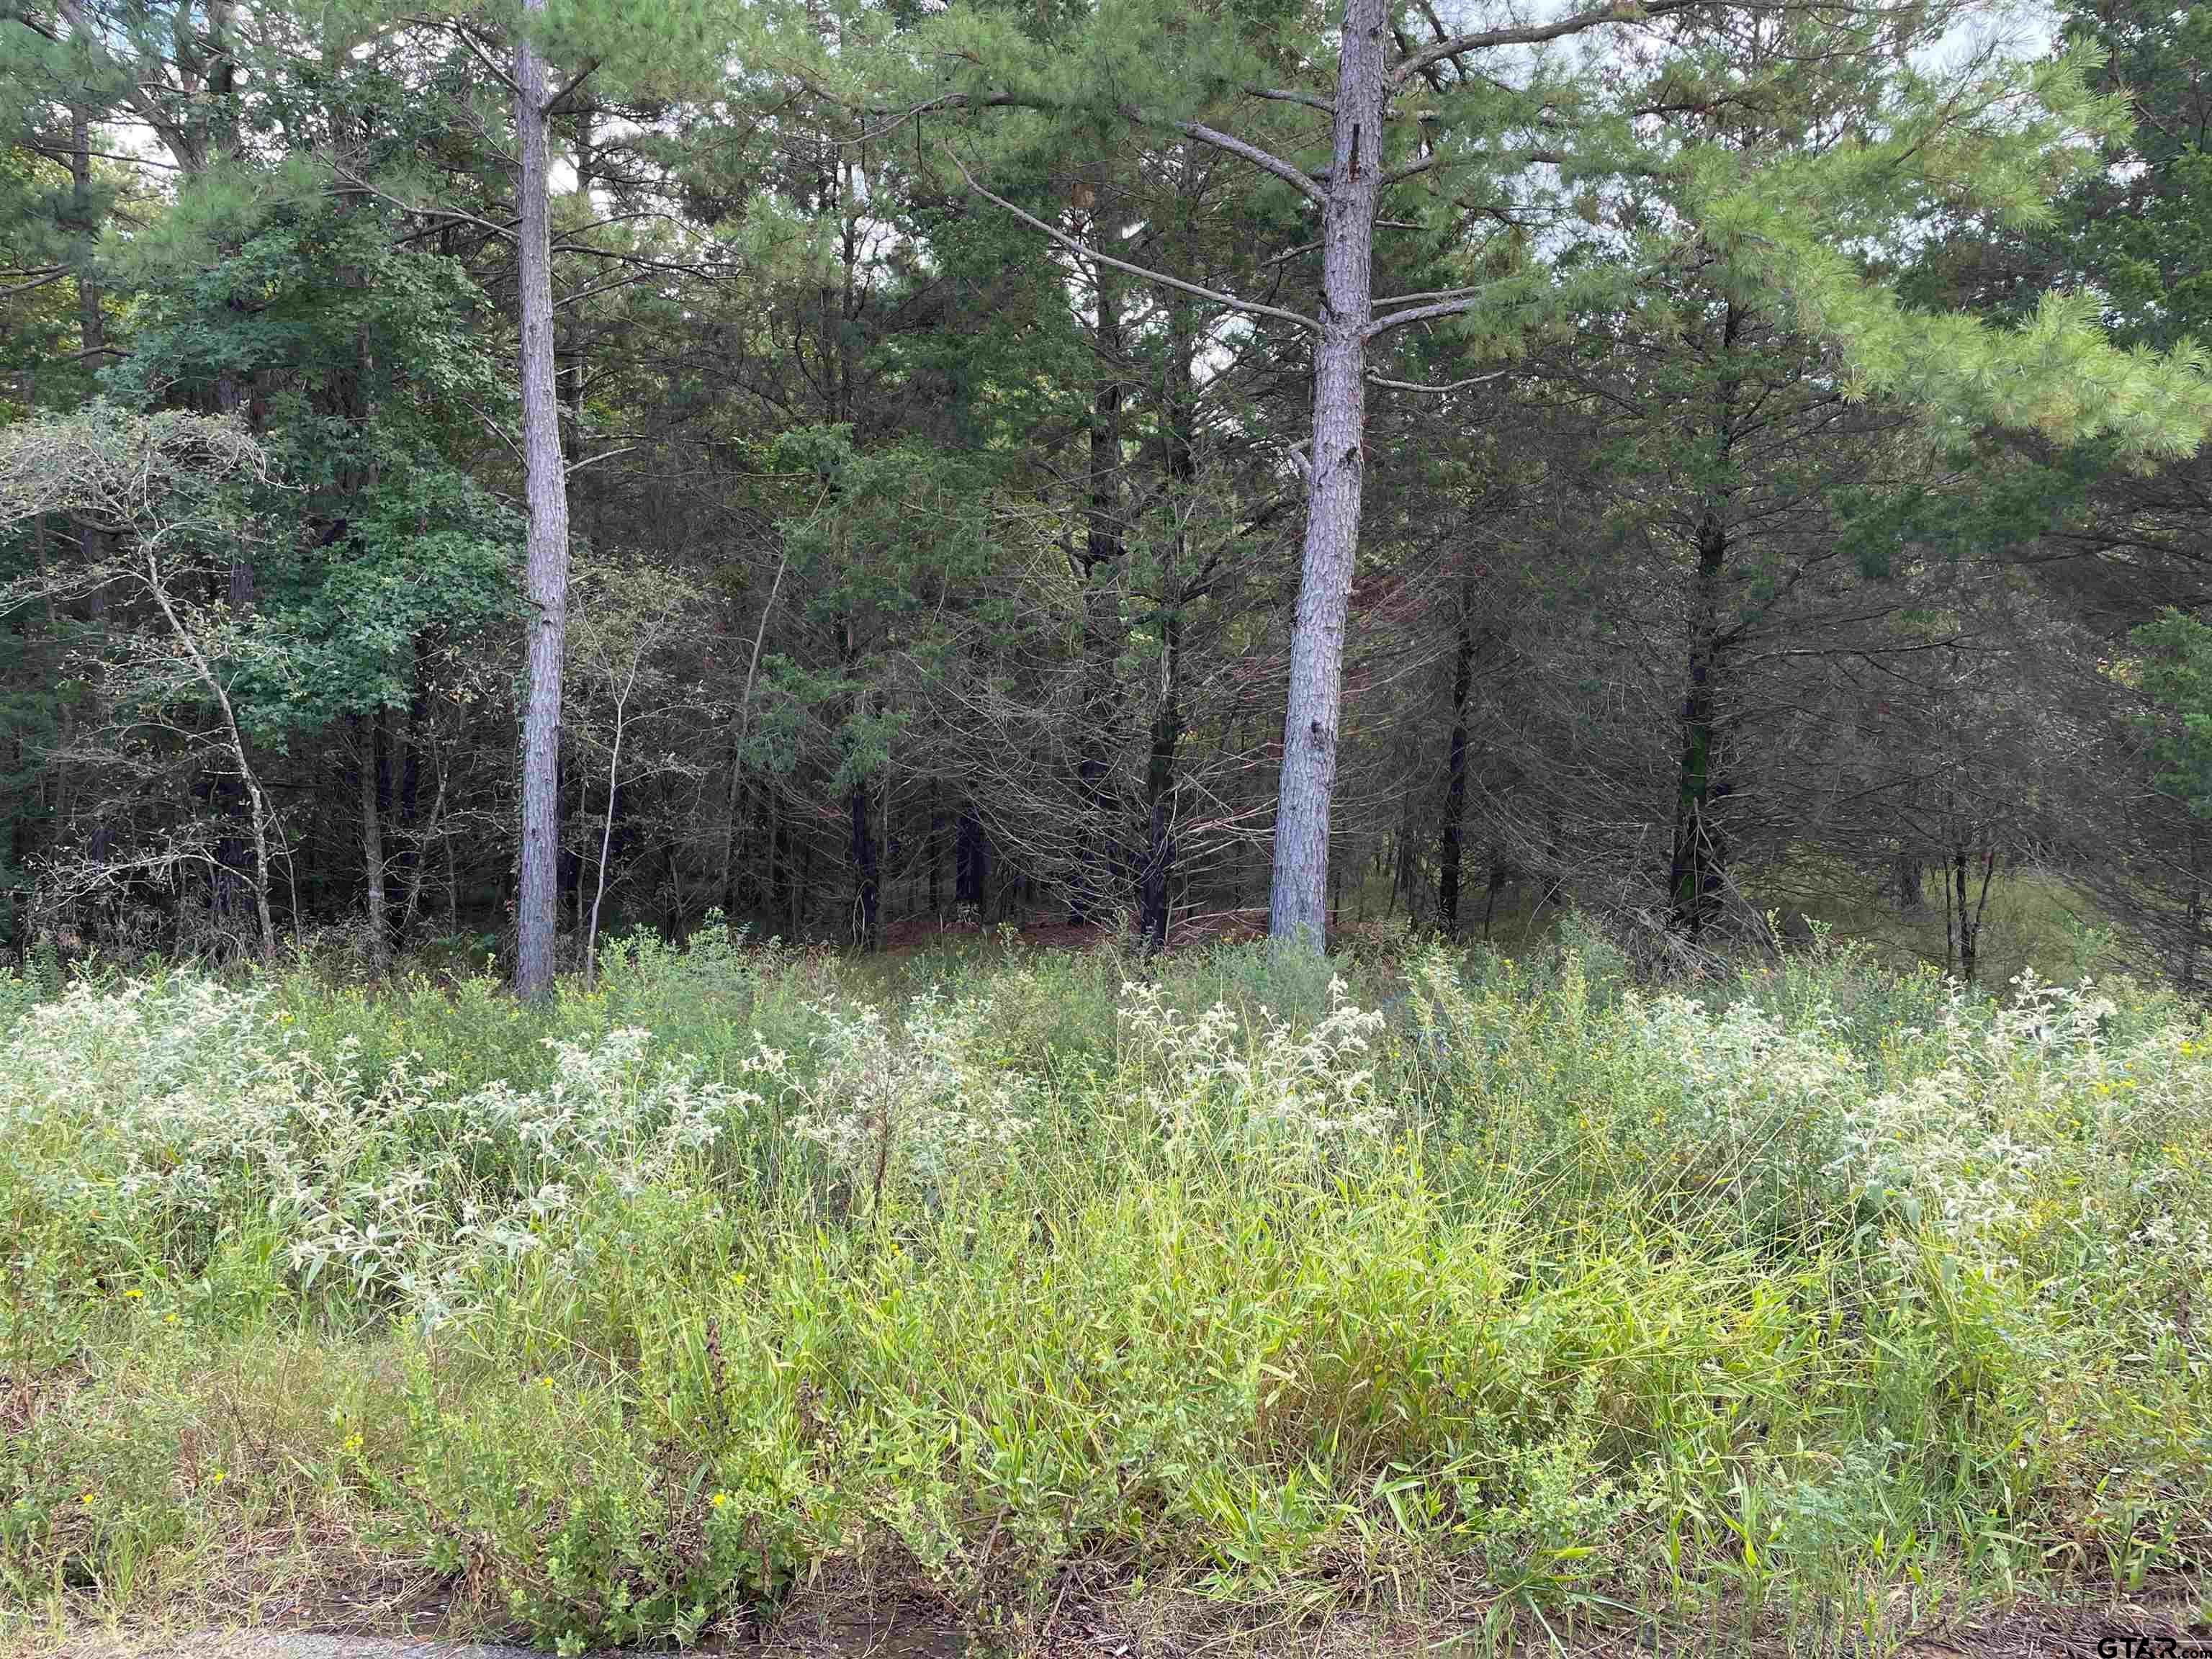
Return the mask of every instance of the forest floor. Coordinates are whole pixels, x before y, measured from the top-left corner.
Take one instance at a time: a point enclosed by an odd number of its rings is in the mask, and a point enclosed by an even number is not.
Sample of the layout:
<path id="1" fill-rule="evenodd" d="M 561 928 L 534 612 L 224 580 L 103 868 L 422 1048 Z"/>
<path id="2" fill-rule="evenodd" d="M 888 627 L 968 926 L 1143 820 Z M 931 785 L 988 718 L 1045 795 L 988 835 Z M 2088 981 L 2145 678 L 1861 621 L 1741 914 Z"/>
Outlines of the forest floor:
<path id="1" fill-rule="evenodd" d="M 785 1617 L 774 1629 L 708 1640 L 690 1650 L 706 1659 L 973 1659 L 1016 1650 L 1060 1659 L 1437 1659 L 1497 1650 L 1501 1644 L 1479 1626 L 1346 1613 L 1288 1621 L 1249 1617 L 1232 1626 L 1117 1605 L 1092 1605 L 1064 1613 L 1037 1638 L 1015 1647 L 965 1634 L 939 1609 L 910 1607 L 875 1614 Z M 2172 1659 L 2212 1652 L 2212 1611 L 2197 1594 L 2170 1586 L 2159 1591 L 2067 1604 L 2027 1598 L 1967 1616 L 1931 1619 L 1887 1649 L 1893 1659 Z M 448 1638 L 263 1627 L 253 1629 L 52 1634 L 5 1650 L 10 1659 L 530 1659 L 532 1650 L 474 1637 Z M 1546 1630 L 1531 1623 L 1516 1644 L 1522 1651 L 1567 1659 L 1643 1659 L 1643 1656 L 1786 1653 L 1783 1642 L 1735 1629 L 1725 1635 L 1638 1625 Z M 631 1659 L 605 1650 L 590 1659 Z"/>

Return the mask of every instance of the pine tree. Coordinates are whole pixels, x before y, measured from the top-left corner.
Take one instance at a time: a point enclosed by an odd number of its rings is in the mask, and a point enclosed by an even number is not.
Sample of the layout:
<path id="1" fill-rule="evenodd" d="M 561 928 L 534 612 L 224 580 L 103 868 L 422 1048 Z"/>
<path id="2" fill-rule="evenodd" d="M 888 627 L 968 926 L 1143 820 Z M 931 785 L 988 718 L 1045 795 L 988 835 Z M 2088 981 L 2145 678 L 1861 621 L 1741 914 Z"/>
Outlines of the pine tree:
<path id="1" fill-rule="evenodd" d="M 2078 59 L 2036 71 L 2003 64 L 1946 79 L 1896 67 L 1949 27 L 1954 13 L 1923 7 L 1791 8 L 1774 15 L 1809 58 L 1880 68 L 1865 125 L 1829 147 L 1774 150 L 1705 140 L 1683 149 L 1647 141 L 1638 118 L 1736 100 L 1778 106 L 1778 128 L 1820 118 L 1795 99 L 1797 54 L 1731 67 L 1725 47 L 1739 10 L 1659 0 L 1630 17 L 1606 6 L 1548 21 L 1451 33 L 1428 16 L 1415 21 L 1380 0 L 1346 0 L 1325 36 L 1304 17 L 1198 26 L 1179 13 L 1103 15 L 1085 50 L 1046 58 L 987 12 L 956 13 L 943 56 L 969 76 L 909 106 L 1081 112 L 1175 134 L 1246 161 L 1267 186 L 1294 191 L 1308 207 L 1303 237 L 1320 252 L 1316 313 L 1213 293 L 1206 296 L 1305 333 L 1313 357 L 1310 435 L 1298 454 L 1308 493 L 1302 579 L 1289 665 L 1270 914 L 1270 933 L 1318 945 L 1324 930 L 1329 828 L 1340 740 L 1345 623 L 1361 529 L 1370 353 L 1393 331 L 1452 319 L 1504 349 L 1560 298 L 1528 260 L 1526 218 L 1563 223 L 1570 191 L 1650 197 L 1654 234 L 1698 239 L 1729 263 L 1737 282 L 1793 305 L 1809 330 L 1840 342 L 1852 367 L 1854 394 L 1893 393 L 1939 410 L 2069 436 L 2098 434 L 2141 453 L 2185 453 L 2200 441 L 2211 404 L 2191 355 L 2167 362 L 2113 352 L 2081 304 L 2051 300 L 2017 335 L 1909 313 L 1850 251 L 1856 240 L 1898 234 L 1929 198 L 1975 201 L 2002 217 L 2033 217 L 2065 173 L 2094 161 L 2067 135 L 2113 125 L 2118 111 L 2085 88 Z M 1374 293 L 1377 227 L 1386 199 L 1462 265 L 1457 285 L 1377 298 Z M 985 188 L 954 152 L 952 162 L 978 194 L 1083 258 L 1172 286 L 1182 279 L 1104 253 Z M 1545 47 L 1593 35 L 1611 41 L 1611 55 L 1563 65 Z M 1458 227 L 1488 211 L 1514 226 L 1503 239 L 1469 239 Z M 1269 131 L 1285 109 L 1321 112 L 1327 131 Z M 1304 84 L 1273 82 L 1277 65 L 1313 64 Z"/>
<path id="2" fill-rule="evenodd" d="M 517 155 L 514 234 L 518 264 L 518 368 L 526 531 L 524 569 L 525 629 L 514 988 L 526 999 L 545 994 L 555 975 L 561 846 L 561 706 L 568 564 L 568 456 L 562 439 L 552 271 L 552 121 L 588 82 L 618 95 L 657 97 L 711 86 L 720 76 L 731 35 L 727 15 L 714 0 L 642 9 L 605 0 L 523 0 L 502 70 L 474 8 L 434 15 L 498 78 L 511 98 Z M 422 15 L 370 11 L 359 27 L 406 29 Z"/>

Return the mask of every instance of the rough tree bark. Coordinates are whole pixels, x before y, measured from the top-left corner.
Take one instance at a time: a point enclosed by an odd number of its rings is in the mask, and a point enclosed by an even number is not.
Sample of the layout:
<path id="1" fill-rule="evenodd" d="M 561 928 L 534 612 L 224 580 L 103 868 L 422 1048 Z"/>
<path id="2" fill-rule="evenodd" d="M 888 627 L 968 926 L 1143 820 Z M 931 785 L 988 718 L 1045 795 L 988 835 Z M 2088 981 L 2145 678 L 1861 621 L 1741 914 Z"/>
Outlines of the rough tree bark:
<path id="1" fill-rule="evenodd" d="M 850 796 L 851 838 L 850 850 L 856 881 L 854 924 L 856 945 L 864 951 L 875 950 L 878 939 L 879 872 L 877 844 L 872 832 L 871 808 L 867 784 L 864 781 L 855 784 Z"/>
<path id="2" fill-rule="evenodd" d="M 811 839 L 799 842 L 799 858 L 788 887 L 788 929 L 786 938 L 794 942 L 798 939 L 811 878 L 813 859 L 813 844 Z M 795 836 L 797 832 L 794 828 L 790 833 Z"/>
<path id="3" fill-rule="evenodd" d="M 91 243 L 97 233 L 91 206 L 91 156 L 89 149 L 89 113 L 82 104 L 71 107 L 71 198 L 69 222 L 72 230 L 85 240 L 83 260 L 78 269 L 76 284 L 81 345 L 87 364 L 97 368 L 97 360 L 106 353 L 101 293 L 91 270 Z"/>
<path id="4" fill-rule="evenodd" d="M 91 252 L 98 228 L 94 220 L 91 197 L 90 119 L 87 106 L 78 104 L 71 106 L 71 180 L 70 228 L 82 240 L 82 261 L 77 268 L 76 283 L 81 349 L 88 368 L 97 371 L 106 349 L 101 292 L 94 276 Z M 86 523 L 80 527 L 80 545 L 86 568 L 94 571 L 106 565 L 112 550 L 107 534 L 99 526 Z M 85 594 L 85 613 L 88 620 L 104 628 L 108 585 L 96 581 Z M 91 838 L 98 855 L 103 855 L 107 831 L 105 813 L 96 816 Z M 71 713 L 66 700 L 61 706 L 62 736 L 66 742 Z M 68 784 L 64 781 L 64 800 L 57 803 L 57 818 L 64 818 Z M 43 514 L 37 523 L 42 549 L 46 527 Z"/>
<path id="5" fill-rule="evenodd" d="M 354 718 L 359 758 L 359 799 L 364 868 L 367 885 L 367 925 L 372 970 L 380 977 L 389 968 L 391 939 L 380 780 L 383 716 L 381 709 Z"/>
<path id="6" fill-rule="evenodd" d="M 1719 591 L 1724 574 L 1728 542 L 1725 526 L 1717 513 L 1709 511 L 1700 524 L 1698 560 L 1691 621 L 1692 635 L 1684 704 L 1669 883 L 1673 922 L 1684 934 L 1695 939 L 1717 917 L 1725 883 L 1726 848 L 1712 809 L 1723 791 L 1717 778 L 1717 711 L 1722 663 L 1718 620 Z"/>
<path id="7" fill-rule="evenodd" d="M 1322 210 L 1322 325 L 1315 346 L 1312 439 L 1309 459 L 1309 507 L 1290 663 L 1271 890 L 1270 936 L 1321 948 L 1325 933 L 1328 842 L 1342 692 L 1342 646 L 1358 538 L 1364 483 L 1366 343 L 1372 316 L 1372 253 L 1375 221 L 1382 177 L 1381 120 L 1387 87 L 1388 11 L 1382 0 L 1346 0 L 1336 99 L 1333 165 Z"/>
<path id="8" fill-rule="evenodd" d="M 210 0 L 204 10 L 206 26 L 204 86 L 209 102 L 206 143 L 202 149 L 225 161 L 236 161 L 242 154 L 241 130 L 237 97 L 238 63 L 231 45 L 236 9 L 226 0 Z M 226 362 L 216 378 L 216 398 L 218 412 L 228 414 L 245 409 L 249 428 L 258 434 L 264 425 L 265 406 L 258 392 L 248 392 L 252 374 L 241 375 L 236 366 Z M 242 549 L 229 568 L 228 603 L 234 614 L 242 617 L 255 607 L 256 580 L 253 565 Z M 226 299 L 226 308 L 243 319 L 249 307 L 246 296 L 234 293 Z"/>
<path id="9" fill-rule="evenodd" d="M 392 868 L 395 883 L 411 897 L 419 888 L 421 866 L 427 861 L 428 844 L 423 836 L 420 795 L 424 744 L 429 707 L 428 674 L 423 665 L 428 654 L 423 640 L 418 636 L 411 648 L 415 670 L 405 720 L 398 736 L 397 778 L 387 796 L 392 806 L 387 820 L 398 828 L 401 840 L 392 854 Z M 411 904 L 403 902 L 400 919 L 395 925 L 394 941 L 404 939 L 416 915 Z"/>
<path id="10" fill-rule="evenodd" d="M 1173 835 L 1176 758 L 1185 724 L 1182 703 L 1182 607 L 1194 583 L 1188 527 L 1197 472 L 1195 450 L 1196 387 L 1194 384 L 1195 332 L 1188 304 L 1174 304 L 1164 400 L 1164 466 L 1174 495 L 1176 527 L 1160 591 L 1161 679 L 1150 738 L 1146 775 L 1145 847 L 1138 887 L 1139 925 L 1146 955 L 1158 954 L 1166 945 L 1170 917 L 1176 848 Z"/>
<path id="11" fill-rule="evenodd" d="M 1087 816 L 1088 830 L 1076 852 L 1097 861 L 1078 870 L 1070 891 L 1070 921 L 1080 924 L 1091 919 L 1117 872 L 1119 833 L 1109 786 L 1110 735 L 1117 720 L 1114 660 L 1118 653 L 1118 580 L 1125 551 L 1121 499 L 1123 388 L 1121 378 L 1121 337 L 1117 278 L 1110 268 L 1100 266 L 1095 282 L 1097 319 L 1093 343 L 1102 376 L 1094 395 L 1088 435 L 1085 527 L 1079 573 L 1083 595 L 1083 654 L 1078 777 L 1080 811 Z"/>
<path id="12" fill-rule="evenodd" d="M 1439 840 L 1438 925 L 1447 935 L 1458 935 L 1468 775 L 1468 709 L 1472 689 L 1475 646 L 1473 583 L 1462 582 L 1454 660 L 1453 721 L 1449 749 L 1447 791 Z M 1486 931 L 1490 915 L 1486 908 Z"/>
<path id="13" fill-rule="evenodd" d="M 528 609 L 522 750 L 520 866 L 516 903 L 517 943 L 514 984 L 518 995 L 532 999 L 548 991 L 553 980 L 559 883 L 559 756 L 568 549 L 566 469 L 559 437 L 549 228 L 549 154 L 544 65 L 528 32 L 532 14 L 543 13 L 545 0 L 523 0 L 525 18 L 514 50 L 515 113 L 519 157 L 520 370 L 528 526 L 525 585 Z"/>
<path id="14" fill-rule="evenodd" d="M 1947 894 L 1947 932 L 1952 898 L 1955 896 L 1957 920 L 1956 958 L 1962 983 L 1970 988 L 1976 982 L 1981 934 L 1994 870 L 1995 851 L 1993 844 L 1985 846 L 1983 856 L 1978 898 L 1969 908 L 1969 890 L 1972 860 L 1971 848 L 1962 837 L 1954 846 L 1949 890 Z"/>
<path id="15" fill-rule="evenodd" d="M 854 880 L 853 938 L 856 947 L 863 952 L 873 951 L 878 941 L 877 923 L 879 908 L 879 850 L 872 829 L 869 776 L 862 771 L 851 784 L 848 799 L 850 830 L 848 849 Z M 853 627 L 848 617 L 840 626 L 842 659 L 850 671 L 856 655 Z M 868 700 L 865 693 L 855 696 L 850 709 L 856 726 L 867 712 Z"/>
<path id="16" fill-rule="evenodd" d="M 963 799 L 956 829 L 955 883 L 956 903 L 973 908 L 980 920 L 988 899 L 989 850 L 988 836 L 973 798 Z"/>
<path id="17" fill-rule="evenodd" d="M 2203 854 L 2206 837 L 2204 826 L 2201 822 L 2193 826 L 2189 837 L 2191 883 L 2184 919 L 2185 929 L 2179 979 L 2183 994 L 2194 999 L 2199 993 L 2198 965 L 2204 936 L 2207 908 L 2203 878 Z"/>
<path id="18" fill-rule="evenodd" d="M 1165 949 L 1170 921 L 1176 848 L 1173 830 L 1176 758 L 1182 735 L 1181 685 L 1182 622 L 1178 609 L 1170 609 L 1162 620 L 1162 690 L 1152 726 L 1147 765 L 1147 815 L 1146 856 L 1139 884 L 1139 919 L 1146 955 L 1156 955 Z"/>
<path id="19" fill-rule="evenodd" d="M 1669 887 L 1672 921 L 1681 933 L 1694 939 L 1718 918 L 1727 878 L 1727 847 L 1712 809 L 1728 791 L 1719 775 L 1717 717 L 1725 644 L 1720 618 L 1729 545 L 1725 480 L 1711 486 L 1697 526 L 1698 562 L 1692 599 L 1687 684 L 1683 708 Z M 1735 306 L 1730 302 L 1723 315 L 1717 444 L 1721 466 L 1725 467 L 1735 432 L 1731 360 L 1740 323 Z"/>
<path id="20" fill-rule="evenodd" d="M 441 755 L 434 758 L 434 778 L 432 801 L 427 815 L 415 836 L 407 867 L 406 893 L 399 930 L 403 937 L 410 931 L 418 915 L 430 861 L 428 850 L 441 830 L 447 790 L 447 779 Z M 447 842 L 448 932 L 452 932 L 452 919 L 458 897 L 453 890 L 453 851 L 450 837 Z M 410 750 L 410 767 L 416 764 Z M 419 738 L 413 746 L 419 750 Z"/>
<path id="21" fill-rule="evenodd" d="M 2184 994 L 2194 997 L 2197 990 L 2197 964 L 2202 948 L 2206 908 L 2202 885 L 2192 885 L 2185 915 L 2185 935 L 2181 969 L 2178 978 Z"/>
<path id="22" fill-rule="evenodd" d="M 937 787 L 933 780 L 930 787 L 929 824 L 925 857 L 927 873 L 929 912 L 933 918 L 942 919 L 940 869 L 945 842 L 943 816 L 936 805 Z"/>
<path id="23" fill-rule="evenodd" d="M 1899 837 L 1893 854 L 1892 878 L 1899 907 L 1909 915 L 1917 915 L 1924 908 L 1924 897 L 1922 889 L 1922 860 L 1917 848 L 1904 837 Z"/>

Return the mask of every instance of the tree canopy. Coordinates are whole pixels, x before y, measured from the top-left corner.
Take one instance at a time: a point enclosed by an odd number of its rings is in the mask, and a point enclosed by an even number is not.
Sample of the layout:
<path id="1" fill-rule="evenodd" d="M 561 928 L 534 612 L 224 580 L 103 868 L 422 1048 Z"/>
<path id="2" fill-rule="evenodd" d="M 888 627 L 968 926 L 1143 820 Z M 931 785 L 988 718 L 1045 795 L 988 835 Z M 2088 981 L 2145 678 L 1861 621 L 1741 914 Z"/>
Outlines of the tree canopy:
<path id="1" fill-rule="evenodd" d="M 2069 8 L 2049 47 L 2011 48 L 2001 11 L 1966 2 L 1647 0 L 1635 6 L 930 0 L 545 0 L 503 10 L 52 0 L 0 21 L 5 628 L 0 678 L 10 792 L 0 866 L 13 947 L 261 954 L 329 933 L 374 969 L 435 941 L 500 958 L 532 992 L 614 927 L 732 921 L 873 948 L 900 931 L 1005 918 L 1130 930 L 1146 946 L 1255 926 L 1310 944 L 1375 921 L 1468 933 L 1580 906 L 1608 909 L 1671 952 L 1807 915 L 1863 917 L 1971 978 L 1990 880 L 2042 881 L 2082 896 L 2135 963 L 2197 984 L 2212 803 L 2208 218 L 2202 17 L 2101 0 Z M 70 451 L 146 457 L 143 502 L 124 512 L 55 473 Z"/>

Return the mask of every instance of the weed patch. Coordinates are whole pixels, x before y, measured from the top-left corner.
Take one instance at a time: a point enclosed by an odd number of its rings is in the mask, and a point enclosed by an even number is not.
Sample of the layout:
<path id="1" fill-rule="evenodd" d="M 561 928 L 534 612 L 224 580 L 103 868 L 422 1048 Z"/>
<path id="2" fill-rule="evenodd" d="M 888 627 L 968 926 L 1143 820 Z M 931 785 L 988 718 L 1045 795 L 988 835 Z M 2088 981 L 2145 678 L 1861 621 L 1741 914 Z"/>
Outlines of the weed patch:
<path id="1" fill-rule="evenodd" d="M 2212 1205 L 2212 1031 L 2172 1002 L 2131 987 L 2017 985 L 1995 1002 L 1832 951 L 1687 994 L 1635 985 L 1568 949 L 1538 964 L 1423 954 L 1310 967 L 1224 948 L 1149 976 L 1119 959 L 966 954 L 896 985 L 717 933 L 688 953 L 645 943 L 611 950 L 599 986 L 524 1011 L 474 987 L 370 995 L 298 980 L 224 984 L 181 975 L 14 997 L 0 1058 L 0 1209 L 7 1246 L 0 1583 L 18 1611 L 74 1606 L 131 1618 L 222 1581 L 246 1601 L 286 1592 L 315 1555 L 367 1564 L 554 1645 L 696 1640 L 873 1562 L 979 1619 L 1042 1620 L 1068 1582 L 1174 1583 L 1231 1605 L 1408 1608 L 1439 1595 L 1549 1620 L 1735 1616 L 1875 1643 L 1911 1612 L 2067 1581 L 2132 1589 L 2203 1565 L 2212 1544 L 2212 1378 L 2199 1335 Z"/>

